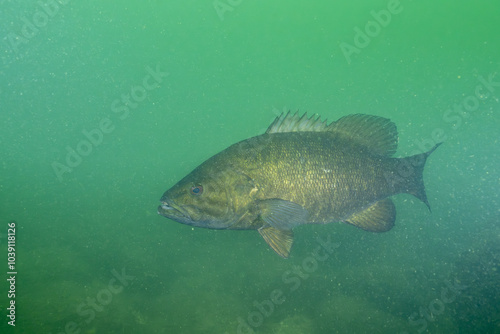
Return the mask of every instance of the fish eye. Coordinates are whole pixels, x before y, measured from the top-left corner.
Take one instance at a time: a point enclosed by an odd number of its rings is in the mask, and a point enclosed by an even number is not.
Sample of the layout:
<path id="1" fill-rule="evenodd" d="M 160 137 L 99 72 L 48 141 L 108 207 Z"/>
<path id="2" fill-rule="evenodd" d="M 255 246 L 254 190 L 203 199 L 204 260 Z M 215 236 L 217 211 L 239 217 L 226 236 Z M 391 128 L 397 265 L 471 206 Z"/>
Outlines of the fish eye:
<path id="1" fill-rule="evenodd" d="M 198 185 L 196 186 L 192 186 L 190 190 L 190 193 L 193 195 L 199 196 L 200 195 L 203 193 L 203 187 L 202 185 Z"/>

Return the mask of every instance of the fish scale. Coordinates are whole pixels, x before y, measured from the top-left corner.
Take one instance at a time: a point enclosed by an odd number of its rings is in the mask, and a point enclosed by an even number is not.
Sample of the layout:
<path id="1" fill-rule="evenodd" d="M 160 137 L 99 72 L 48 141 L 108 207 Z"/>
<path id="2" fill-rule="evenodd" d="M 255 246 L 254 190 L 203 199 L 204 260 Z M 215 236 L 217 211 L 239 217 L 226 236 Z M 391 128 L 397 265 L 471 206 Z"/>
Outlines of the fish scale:
<path id="1" fill-rule="evenodd" d="M 337 221 L 362 208 L 367 204 L 388 196 L 390 188 L 383 178 L 384 167 L 383 162 L 388 168 L 391 162 L 389 157 L 383 161 L 365 154 L 360 149 L 358 154 L 346 154 L 346 146 L 349 145 L 351 150 L 355 148 L 344 140 L 329 133 L 315 133 L 290 133 L 271 135 L 272 139 L 261 148 L 262 154 L 259 160 L 252 160 L 242 159 L 238 165 L 241 170 L 250 167 L 248 174 L 258 184 L 266 185 L 259 190 L 258 199 L 279 198 L 297 203 L 305 207 L 310 213 L 309 223 L 321 223 Z M 326 136 L 324 140 L 318 141 L 317 136 Z M 362 180 L 378 180 L 382 182 L 366 182 Z M 355 196 L 357 201 L 352 201 Z"/>

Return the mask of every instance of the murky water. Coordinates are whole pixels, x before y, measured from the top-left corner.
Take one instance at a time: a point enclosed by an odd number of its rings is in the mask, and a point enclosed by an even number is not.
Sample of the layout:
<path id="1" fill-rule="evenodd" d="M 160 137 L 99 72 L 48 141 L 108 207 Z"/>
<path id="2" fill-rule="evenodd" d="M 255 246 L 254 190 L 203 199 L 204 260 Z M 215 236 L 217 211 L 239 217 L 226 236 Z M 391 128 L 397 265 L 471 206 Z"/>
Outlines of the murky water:
<path id="1" fill-rule="evenodd" d="M 9 333 L 500 333 L 500 230 L 499 226 L 500 50 L 500 5 L 494 0 L 480 2 L 382 1 L 340 3 L 281 1 L 185 1 L 178 5 L 157 1 L 108 3 L 46 0 L 20 3 L 3 0 L 0 23 L 3 41 L 0 45 L 0 103 L 2 168 L 0 175 L 0 243 L 4 272 L 0 329 Z M 160 195 L 204 160 L 237 141 L 262 133 L 278 114 L 288 110 L 315 113 L 332 121 L 351 113 L 367 113 L 392 119 L 399 128 L 399 157 L 426 150 L 439 140 L 445 142 L 429 159 L 424 176 L 432 212 L 410 195 L 394 196 L 398 214 L 395 227 L 387 233 L 373 234 L 340 223 L 296 228 L 293 252 L 287 261 L 276 255 L 255 231 L 220 231 L 190 228 L 156 215 Z M 15 220 L 15 297 L 9 297 L 8 238 L 8 223 Z M 15 300 L 15 320 L 7 307 Z"/>

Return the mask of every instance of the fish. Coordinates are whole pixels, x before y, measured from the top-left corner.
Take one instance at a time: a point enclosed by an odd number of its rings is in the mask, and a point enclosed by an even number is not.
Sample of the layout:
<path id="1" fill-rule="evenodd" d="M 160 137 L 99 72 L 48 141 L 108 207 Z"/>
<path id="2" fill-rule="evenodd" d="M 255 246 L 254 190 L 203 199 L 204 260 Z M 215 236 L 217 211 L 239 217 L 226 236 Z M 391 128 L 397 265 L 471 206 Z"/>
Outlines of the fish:
<path id="1" fill-rule="evenodd" d="M 423 171 L 427 158 L 441 143 L 437 144 L 427 152 L 401 158 L 394 157 L 398 144 L 397 126 L 389 119 L 377 116 L 362 114 L 348 115 L 330 123 L 319 116 L 286 112 L 277 117 L 263 134 L 236 143 L 209 158 L 164 193 L 157 210 L 158 214 L 180 223 L 201 228 L 239 230 L 257 230 L 268 245 L 281 257 L 288 258 L 293 244 L 295 227 L 304 224 L 324 224 L 337 222 L 349 224 L 370 232 L 387 232 L 394 226 L 396 218 L 396 208 L 390 197 L 401 193 L 412 194 L 430 209 L 423 181 Z"/>

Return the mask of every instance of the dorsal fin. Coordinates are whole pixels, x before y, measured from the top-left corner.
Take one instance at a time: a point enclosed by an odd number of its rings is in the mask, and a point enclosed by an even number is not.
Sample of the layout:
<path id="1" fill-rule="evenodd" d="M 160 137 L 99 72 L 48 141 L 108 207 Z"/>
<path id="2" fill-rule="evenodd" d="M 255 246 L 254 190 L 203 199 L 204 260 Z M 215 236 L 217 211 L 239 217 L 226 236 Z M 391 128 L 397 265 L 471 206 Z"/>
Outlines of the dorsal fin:
<path id="1" fill-rule="evenodd" d="M 331 132 L 339 135 L 369 149 L 372 153 L 380 155 L 392 156 L 397 150 L 398 138 L 397 129 L 395 124 L 387 118 L 362 114 L 355 114 L 346 116 L 328 125 L 326 119 L 322 121 L 319 116 L 314 116 L 307 117 L 307 112 L 300 116 L 297 111 L 292 115 L 290 111 L 288 113 L 279 115 L 269 127 L 266 132 L 267 134 L 293 132 Z"/>
<path id="2" fill-rule="evenodd" d="M 308 118 L 306 112 L 300 117 L 296 111 L 292 116 L 289 110 L 287 114 L 283 113 L 275 119 L 266 131 L 267 134 L 273 133 L 296 132 L 316 132 L 327 131 L 328 128 L 326 124 L 326 120 L 322 121 L 319 116 L 315 117 L 314 115 Z"/>
<path id="3" fill-rule="evenodd" d="M 353 114 L 341 118 L 336 122 L 334 122 L 328 126 L 328 130 L 338 134 L 370 149 L 373 153 L 381 155 L 391 156 L 397 151 L 398 137 L 396 125 L 393 122 L 386 118 L 376 116 L 361 114 Z"/>

